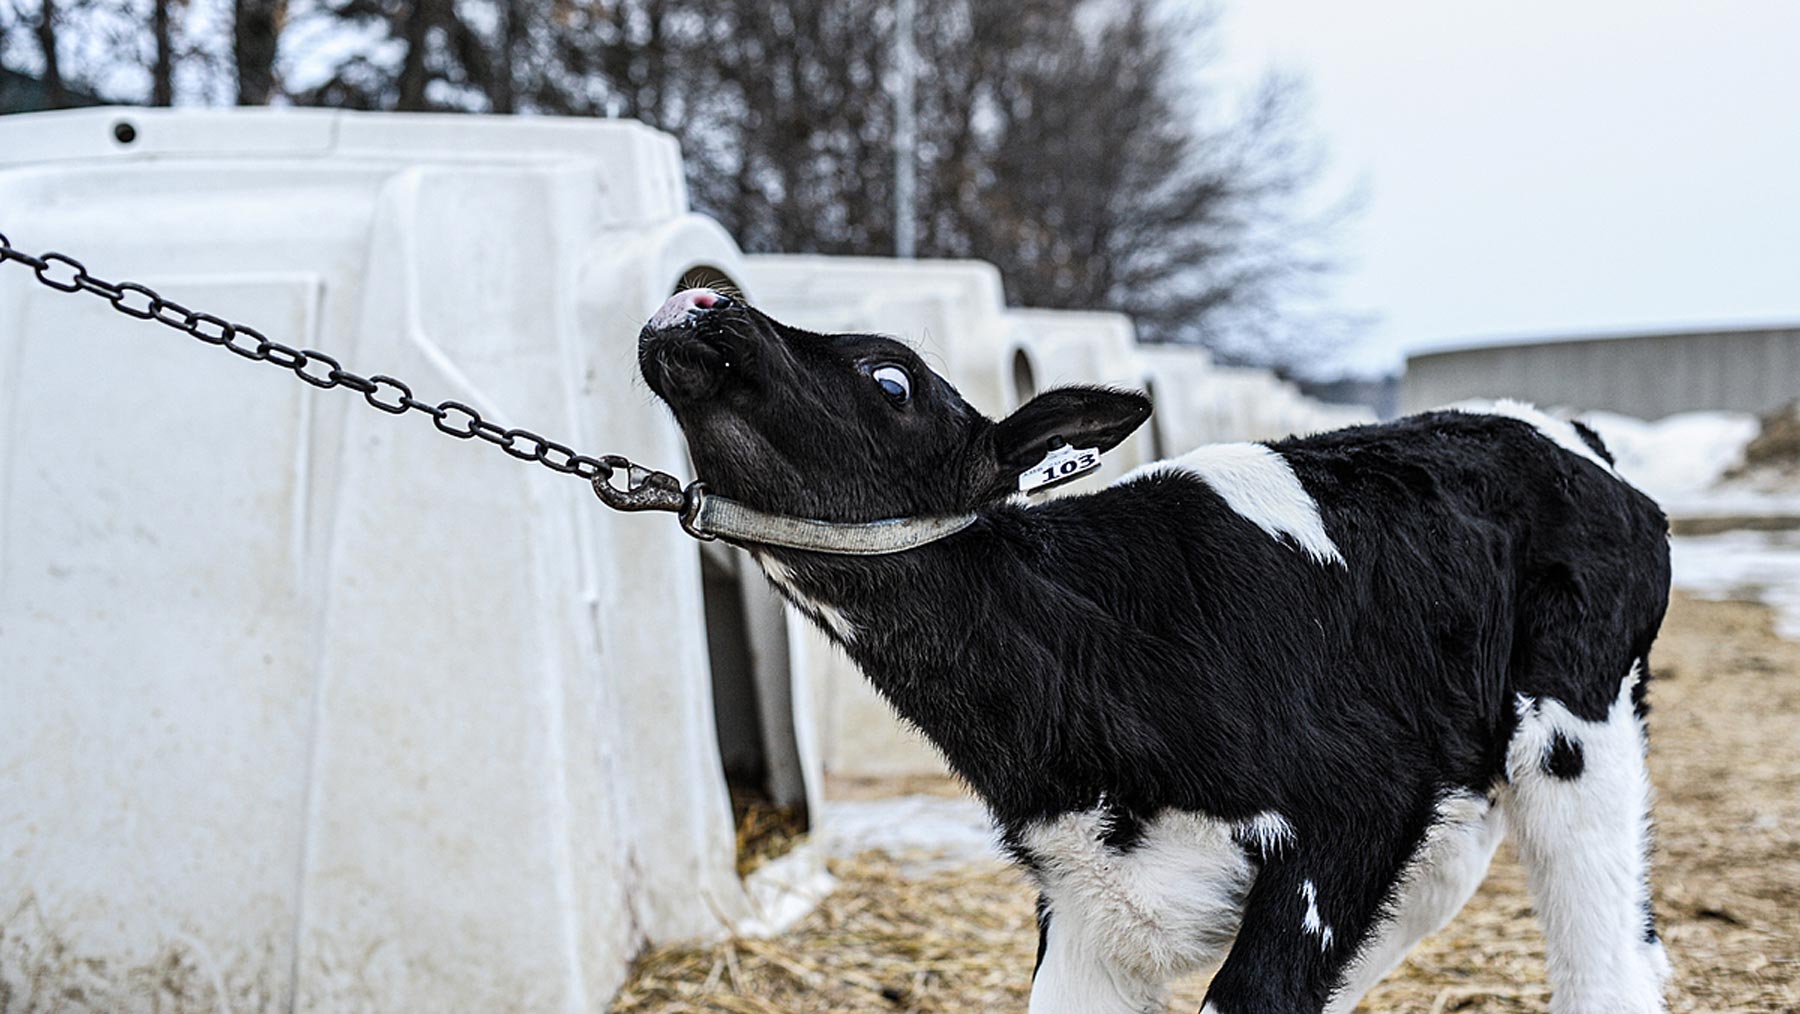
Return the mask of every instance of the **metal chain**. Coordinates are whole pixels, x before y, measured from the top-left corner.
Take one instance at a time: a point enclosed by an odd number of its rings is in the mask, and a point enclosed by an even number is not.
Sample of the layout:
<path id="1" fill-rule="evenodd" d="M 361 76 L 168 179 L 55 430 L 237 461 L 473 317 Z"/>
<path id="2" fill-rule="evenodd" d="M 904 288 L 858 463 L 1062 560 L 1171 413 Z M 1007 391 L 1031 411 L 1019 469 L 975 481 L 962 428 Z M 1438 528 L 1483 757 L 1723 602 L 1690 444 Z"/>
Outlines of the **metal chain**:
<path id="1" fill-rule="evenodd" d="M 396 416 L 416 411 L 430 417 L 438 431 L 459 439 L 478 439 L 497 446 L 512 457 L 589 480 L 596 492 L 609 506 L 624 510 L 682 510 L 677 481 L 671 476 L 638 466 L 620 455 L 589 456 L 523 428 L 506 428 L 484 419 L 475 408 L 457 401 L 426 402 L 415 398 L 409 385 L 388 375 L 363 376 L 343 368 L 336 358 L 316 350 L 293 347 L 268 338 L 251 327 L 187 308 L 136 282 L 112 283 L 91 275 L 81 262 L 55 251 L 33 256 L 15 248 L 4 233 L 0 233 L 0 266 L 12 261 L 31 269 L 41 284 L 64 293 L 82 292 L 104 299 L 117 311 L 135 319 L 154 321 L 251 361 L 269 363 L 289 371 L 307 384 L 324 389 L 343 387 L 360 394 L 371 407 Z M 627 489 L 615 488 L 609 481 L 616 470 L 628 473 Z"/>

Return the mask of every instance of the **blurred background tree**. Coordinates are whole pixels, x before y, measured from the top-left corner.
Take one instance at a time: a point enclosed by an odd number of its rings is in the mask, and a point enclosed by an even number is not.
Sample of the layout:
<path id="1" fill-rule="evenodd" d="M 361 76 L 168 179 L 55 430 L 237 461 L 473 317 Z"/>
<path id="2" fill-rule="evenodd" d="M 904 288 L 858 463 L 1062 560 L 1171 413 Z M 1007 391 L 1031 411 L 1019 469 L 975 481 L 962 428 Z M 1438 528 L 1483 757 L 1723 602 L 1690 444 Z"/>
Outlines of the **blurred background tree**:
<path id="1" fill-rule="evenodd" d="M 637 118 L 681 139 L 697 208 L 718 218 L 746 250 L 884 255 L 895 252 L 896 20 L 892 0 L 0 0 L 0 67 L 33 81 L 43 106 L 73 105 L 84 96 L 154 104 L 287 104 L 385 110 L 526 113 Z M 1012 302 L 1046 307 L 1119 309 L 1134 315 L 1145 340 L 1204 343 L 1226 360 L 1285 368 L 1316 361 L 1353 336 L 1355 324 L 1320 308 L 1331 240 L 1344 209 L 1321 209 L 1312 192 L 1319 158 L 1305 138 L 1302 88 L 1275 77 L 1233 102 L 1230 90 L 1208 79 L 1217 33 L 1210 13 L 1158 0 L 916 0 L 916 251 L 923 257 L 979 257 L 1000 267 Z"/>

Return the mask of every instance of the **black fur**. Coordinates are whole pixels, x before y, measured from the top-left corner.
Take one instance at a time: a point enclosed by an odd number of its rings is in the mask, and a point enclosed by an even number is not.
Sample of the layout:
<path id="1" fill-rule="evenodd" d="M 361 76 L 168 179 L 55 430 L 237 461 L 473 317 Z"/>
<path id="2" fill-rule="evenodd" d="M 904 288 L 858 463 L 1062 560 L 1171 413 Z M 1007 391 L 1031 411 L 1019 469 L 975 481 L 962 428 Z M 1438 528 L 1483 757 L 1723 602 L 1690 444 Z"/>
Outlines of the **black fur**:
<path id="1" fill-rule="evenodd" d="M 1580 778 L 1585 766 L 1585 759 L 1580 744 L 1558 732 L 1553 735 L 1551 747 L 1543 760 L 1543 768 L 1546 774 L 1565 781 L 1570 781 Z"/>
<path id="2" fill-rule="evenodd" d="M 1376 921 L 1443 796 L 1456 790 L 1487 794 L 1501 781 L 1517 695 L 1555 698 L 1585 720 L 1603 719 L 1633 661 L 1647 656 L 1669 589 L 1665 520 L 1652 500 L 1514 418 L 1444 412 L 1271 444 L 1315 500 L 1346 565 L 1323 565 L 1254 526 L 1196 478 L 1166 473 L 1028 508 L 1005 498 L 1050 435 L 1079 444 L 1121 439 L 1148 409 L 1140 396 L 1090 390 L 1045 394 L 999 425 L 980 416 L 901 344 L 874 336 L 813 336 L 741 307 L 643 337 L 644 375 L 683 424 L 699 475 L 716 491 L 770 511 L 850 521 L 978 508 L 981 520 L 959 536 L 906 553 L 867 559 L 775 550 L 808 595 L 843 610 L 858 632 L 845 646 L 880 693 L 933 741 L 988 805 L 1013 851 L 1029 862 L 1017 835 L 1032 822 L 1105 804 L 1113 813 L 1114 846 L 1131 848 L 1142 818 L 1172 807 L 1234 821 L 1277 810 L 1293 825 L 1292 845 L 1262 857 L 1237 940 L 1209 994 L 1230 1012 L 1320 1010 L 1356 944 Z M 1328 952 L 1295 933 L 1292 903 L 1303 880 L 1315 882 L 1322 914 L 1344 945 Z M 914 375 L 913 398 L 897 405 L 866 378 L 870 362 L 900 363 Z"/>
<path id="3" fill-rule="evenodd" d="M 1577 420 L 1571 422 L 1572 426 L 1583 441 L 1599 456 L 1610 465 L 1616 465 L 1616 458 L 1605 445 L 1598 433 L 1585 423 Z"/>

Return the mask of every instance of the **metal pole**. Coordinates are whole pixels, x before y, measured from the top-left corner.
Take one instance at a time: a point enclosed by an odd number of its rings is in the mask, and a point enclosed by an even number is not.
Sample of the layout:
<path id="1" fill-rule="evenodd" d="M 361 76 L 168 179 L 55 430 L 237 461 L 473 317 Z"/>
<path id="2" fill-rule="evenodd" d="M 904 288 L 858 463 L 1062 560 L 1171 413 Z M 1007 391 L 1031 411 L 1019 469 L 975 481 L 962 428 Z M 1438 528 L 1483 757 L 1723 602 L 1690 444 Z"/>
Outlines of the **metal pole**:
<path id="1" fill-rule="evenodd" d="M 896 54 L 897 76 L 894 142 L 895 170 L 894 212 L 895 257 L 912 259 L 916 253 L 916 224 L 914 212 L 916 197 L 916 129 L 915 88 L 917 58 L 914 33 L 916 0 L 896 0 Z"/>

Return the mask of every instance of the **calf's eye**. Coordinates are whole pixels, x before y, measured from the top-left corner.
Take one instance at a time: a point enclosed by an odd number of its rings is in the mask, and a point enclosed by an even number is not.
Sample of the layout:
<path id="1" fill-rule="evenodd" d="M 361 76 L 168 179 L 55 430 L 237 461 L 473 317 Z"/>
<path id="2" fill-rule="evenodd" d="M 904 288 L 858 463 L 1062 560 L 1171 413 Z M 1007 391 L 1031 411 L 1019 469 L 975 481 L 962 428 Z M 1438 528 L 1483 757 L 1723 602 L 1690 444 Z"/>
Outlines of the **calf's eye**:
<path id="1" fill-rule="evenodd" d="M 884 393 L 897 404 L 903 404 L 909 400 L 911 391 L 911 379 L 903 368 L 893 365 L 881 365 L 870 370 L 869 375 L 882 389 Z"/>

